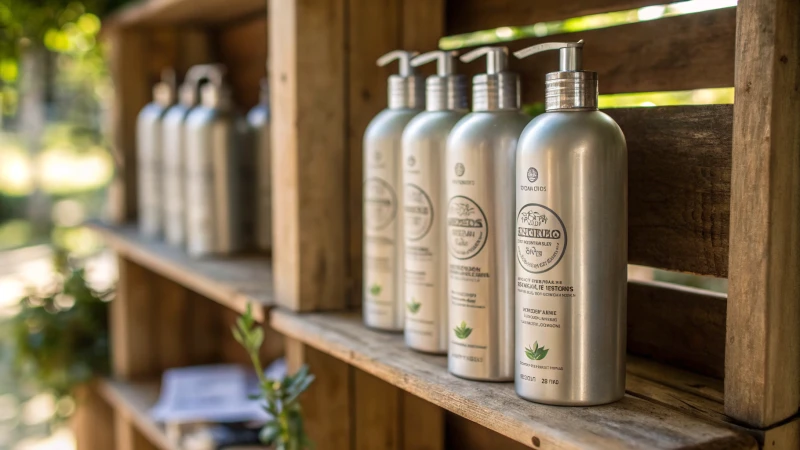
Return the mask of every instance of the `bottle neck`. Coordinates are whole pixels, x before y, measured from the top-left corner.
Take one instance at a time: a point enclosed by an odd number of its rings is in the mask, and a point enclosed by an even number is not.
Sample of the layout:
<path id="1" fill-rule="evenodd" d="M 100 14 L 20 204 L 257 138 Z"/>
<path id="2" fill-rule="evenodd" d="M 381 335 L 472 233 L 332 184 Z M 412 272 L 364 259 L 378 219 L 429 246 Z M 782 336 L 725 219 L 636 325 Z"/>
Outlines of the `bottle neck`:
<path id="1" fill-rule="evenodd" d="M 501 72 L 494 74 L 482 74 L 476 75 L 473 79 L 473 111 L 519 110 L 520 100 L 519 78 L 515 73 L 509 72 Z"/>
<path id="2" fill-rule="evenodd" d="M 420 76 L 405 76 L 393 75 L 389 77 L 388 86 L 388 107 L 391 109 L 423 109 L 425 97 L 424 92 L 424 85 Z"/>
<path id="3" fill-rule="evenodd" d="M 434 75 L 427 78 L 426 83 L 426 111 L 464 111 L 468 109 L 468 105 L 466 93 L 466 85 L 465 76 L 461 75 L 438 76 Z"/>
<path id="4" fill-rule="evenodd" d="M 548 73 L 546 78 L 545 106 L 547 111 L 582 110 L 598 110 L 598 81 L 596 72 L 586 71 L 565 71 Z"/>

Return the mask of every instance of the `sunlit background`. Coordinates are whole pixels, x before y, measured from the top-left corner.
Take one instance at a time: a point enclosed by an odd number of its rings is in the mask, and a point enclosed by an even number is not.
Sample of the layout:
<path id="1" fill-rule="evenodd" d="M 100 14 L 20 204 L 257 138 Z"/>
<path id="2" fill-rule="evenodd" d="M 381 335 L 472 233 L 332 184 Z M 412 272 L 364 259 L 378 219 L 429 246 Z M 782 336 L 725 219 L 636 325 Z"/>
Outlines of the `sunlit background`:
<path id="1" fill-rule="evenodd" d="M 100 16 L 126 0 L 49 0 L 34 2 L 27 0 L 0 0 L 0 344 L 8 340 L 2 321 L 16 313 L 19 299 L 32 290 L 41 289 L 53 282 L 52 249 L 63 249 L 75 257 L 89 258 L 89 273 L 93 284 L 108 285 L 114 274 L 113 258 L 103 253 L 101 239 L 80 224 L 104 215 L 105 190 L 114 172 L 107 130 L 112 87 L 99 34 L 101 25 Z M 50 419 L 74 408 L 74 404 L 34 390 L 13 376 L 8 351 L 0 352 L 0 449 L 19 450 L 48 449 L 71 449 L 73 445 L 68 429 Z M 514 27 L 506 27 L 441 38 L 442 49 L 454 49 L 603 28 L 736 6 L 736 0 L 694 0 Z M 733 87 L 675 92 L 624 93 L 600 96 L 601 108 L 733 103 Z M 630 266 L 630 278 L 662 280 L 726 292 L 727 281 Z M 542 111 L 541 105 L 525 105 L 528 112 Z"/>

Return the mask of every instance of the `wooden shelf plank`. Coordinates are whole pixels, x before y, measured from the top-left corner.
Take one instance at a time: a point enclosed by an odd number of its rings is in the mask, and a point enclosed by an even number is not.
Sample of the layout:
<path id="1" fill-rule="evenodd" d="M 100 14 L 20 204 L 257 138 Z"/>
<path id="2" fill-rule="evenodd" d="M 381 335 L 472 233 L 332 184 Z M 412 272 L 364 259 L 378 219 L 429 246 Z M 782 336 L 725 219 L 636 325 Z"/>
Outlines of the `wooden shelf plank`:
<path id="1" fill-rule="evenodd" d="M 262 0 L 143 0 L 122 8 L 104 20 L 104 27 L 170 25 L 186 24 L 199 25 L 218 25 L 262 12 L 266 15 L 266 2 Z"/>
<path id="2" fill-rule="evenodd" d="M 172 280 L 204 296 L 238 312 L 244 312 L 248 304 L 252 304 L 254 316 L 262 323 L 265 318 L 265 309 L 273 305 L 272 263 L 266 255 L 240 255 L 228 257 L 193 259 L 180 250 L 172 247 L 163 242 L 146 239 L 140 236 L 134 225 L 116 227 L 92 222 L 89 226 L 103 235 L 107 243 L 122 256 L 164 277 Z"/>
<path id="3" fill-rule="evenodd" d="M 150 418 L 149 411 L 155 404 L 159 395 L 159 382 L 126 382 L 109 379 L 101 379 L 97 384 L 97 389 L 100 394 L 112 407 L 117 412 L 121 414 L 129 421 L 154 445 L 161 450 L 180 450 L 180 446 L 168 439 L 164 426 L 157 423 Z"/>
<path id="4" fill-rule="evenodd" d="M 326 313 L 298 315 L 282 309 L 272 309 L 271 326 L 283 334 L 318 349 L 439 406 L 529 446 L 545 448 L 651 448 L 656 449 L 703 448 L 749 449 L 757 447 L 753 438 L 724 424 L 711 422 L 722 419 L 722 405 L 712 399 L 721 397 L 714 385 L 705 386 L 703 396 L 681 391 L 643 376 L 640 362 L 633 362 L 639 370 L 630 376 L 629 395 L 615 404 L 593 407 L 560 407 L 535 404 L 516 397 L 512 383 L 482 383 L 455 378 L 446 371 L 446 357 L 420 354 L 406 348 L 401 335 L 373 331 L 364 326 L 359 313 Z"/>

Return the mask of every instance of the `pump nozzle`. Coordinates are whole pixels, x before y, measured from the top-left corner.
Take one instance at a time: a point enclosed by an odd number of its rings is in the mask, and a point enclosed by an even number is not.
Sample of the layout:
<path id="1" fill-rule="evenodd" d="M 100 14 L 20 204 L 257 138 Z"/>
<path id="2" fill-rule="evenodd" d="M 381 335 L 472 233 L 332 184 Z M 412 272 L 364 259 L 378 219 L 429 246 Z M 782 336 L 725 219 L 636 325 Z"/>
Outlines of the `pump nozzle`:
<path id="1" fill-rule="evenodd" d="M 442 77 L 452 75 L 454 72 L 454 59 L 457 57 L 458 53 L 454 51 L 447 51 L 437 50 L 422 54 L 413 58 L 410 63 L 414 68 L 430 62 L 436 61 L 437 65 L 437 75 Z"/>
<path id="2" fill-rule="evenodd" d="M 560 71 L 578 71 L 582 70 L 582 50 L 584 42 L 582 39 L 577 42 L 570 42 L 566 43 L 558 42 L 554 42 L 544 43 L 525 48 L 514 53 L 517 58 L 521 59 L 537 53 L 552 50 L 560 50 Z"/>
<path id="3" fill-rule="evenodd" d="M 582 58 L 583 40 L 576 42 L 554 42 L 535 45 L 513 53 L 519 59 L 538 53 L 551 50 L 560 50 L 560 71 L 547 73 L 546 80 L 545 102 L 547 111 L 566 110 L 588 110 L 597 109 L 598 99 L 598 85 L 596 72 L 582 70 Z"/>
<path id="4" fill-rule="evenodd" d="M 460 56 L 460 60 L 466 63 L 474 61 L 481 57 L 486 55 L 486 71 L 473 77 L 473 111 L 482 111 L 519 109 L 519 79 L 516 73 L 508 71 L 508 48 L 501 46 L 489 46 L 476 49 Z"/>
<path id="5" fill-rule="evenodd" d="M 414 68 L 411 64 L 411 59 L 418 55 L 420 53 L 413 51 L 395 50 L 381 56 L 377 61 L 378 66 L 383 67 L 396 60 L 399 60 L 399 75 L 405 77 L 415 74 Z"/>
<path id="6" fill-rule="evenodd" d="M 465 75 L 454 75 L 454 65 L 457 52 L 436 50 L 414 57 L 411 61 L 411 66 L 416 67 L 431 62 L 437 62 L 437 74 L 428 77 L 426 81 L 426 109 L 430 111 L 451 110 L 467 110 L 467 103 L 465 89 Z"/>
<path id="7" fill-rule="evenodd" d="M 473 50 L 465 54 L 461 55 L 460 60 L 466 63 L 471 62 L 484 55 L 487 57 L 486 64 L 486 74 L 494 74 L 502 72 L 506 70 L 508 65 L 507 59 L 508 53 L 507 47 L 496 47 L 488 46 Z"/>
<path id="8" fill-rule="evenodd" d="M 424 104 L 423 85 L 421 77 L 416 75 L 414 67 L 411 63 L 412 58 L 418 55 L 416 51 L 394 50 L 380 57 L 377 61 L 378 66 L 385 66 L 396 60 L 400 61 L 398 73 L 389 77 L 388 96 L 388 105 L 390 109 L 402 109 L 406 108 L 417 109 L 421 108 Z"/>

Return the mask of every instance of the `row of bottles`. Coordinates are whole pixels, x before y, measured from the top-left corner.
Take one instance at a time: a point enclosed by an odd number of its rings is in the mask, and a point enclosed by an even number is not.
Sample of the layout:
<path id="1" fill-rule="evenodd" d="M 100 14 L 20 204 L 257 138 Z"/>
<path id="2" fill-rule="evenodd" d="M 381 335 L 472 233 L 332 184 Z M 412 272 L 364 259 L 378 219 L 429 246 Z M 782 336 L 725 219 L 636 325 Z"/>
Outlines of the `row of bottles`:
<path id="1" fill-rule="evenodd" d="M 193 257 L 229 254 L 255 245 L 258 249 L 267 250 L 271 247 L 271 211 L 268 89 L 266 83 L 262 83 L 261 102 L 245 117 L 241 116 L 233 102 L 231 91 L 225 79 L 225 68 L 219 64 L 197 65 L 189 69 L 180 88 L 176 90 L 174 73 L 167 72 L 153 90 L 153 102 L 144 107 L 138 118 L 137 130 L 139 229 L 148 238 L 163 238 L 171 245 L 183 248 Z"/>
<path id="2" fill-rule="evenodd" d="M 589 405 L 613 402 L 624 395 L 627 267 L 627 152 L 624 137 L 616 122 L 597 109 L 597 73 L 581 69 L 583 42 L 540 44 L 514 53 L 519 58 L 554 49 L 560 52 L 560 70 L 546 75 L 546 112 L 532 121 L 520 111 L 520 83 L 518 75 L 509 71 L 506 47 L 481 47 L 459 57 L 465 63 L 485 56 L 486 72 L 473 77 L 473 111 L 467 111 L 465 78 L 454 73 L 455 52 L 436 51 L 420 55 L 396 50 L 378 60 L 380 66 L 398 59 L 401 70 L 389 78 L 389 105 L 368 126 L 364 138 L 364 321 L 370 327 L 390 331 L 404 331 L 407 345 L 415 350 L 448 355 L 448 370 L 458 377 L 488 381 L 515 381 L 517 394 L 532 401 L 563 405 Z M 421 80 L 414 67 L 436 61 L 437 73 L 426 80 L 424 103 Z"/>

